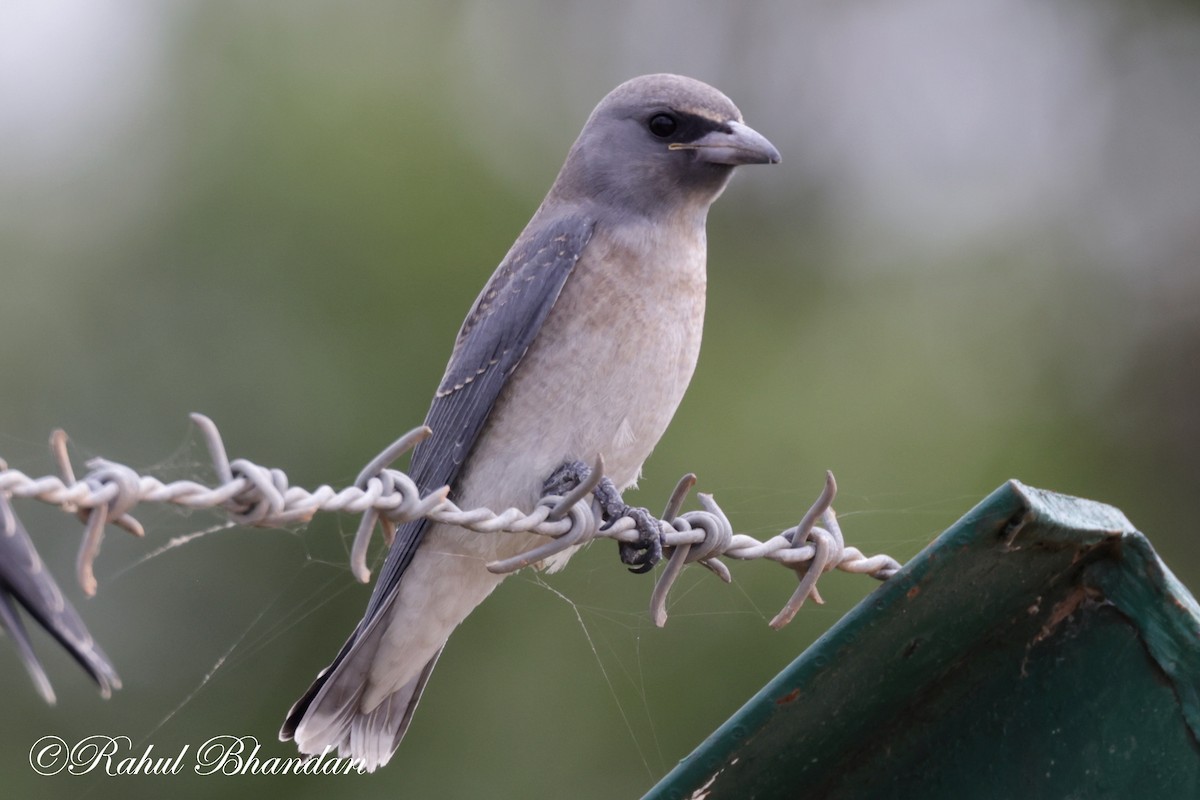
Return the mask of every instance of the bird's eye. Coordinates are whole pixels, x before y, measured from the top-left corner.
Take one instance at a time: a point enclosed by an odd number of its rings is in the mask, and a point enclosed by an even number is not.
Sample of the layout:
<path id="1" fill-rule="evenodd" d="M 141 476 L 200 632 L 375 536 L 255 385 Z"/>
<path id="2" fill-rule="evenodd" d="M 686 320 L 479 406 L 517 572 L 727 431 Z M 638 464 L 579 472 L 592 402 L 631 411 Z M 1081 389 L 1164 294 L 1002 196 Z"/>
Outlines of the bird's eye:
<path id="1" fill-rule="evenodd" d="M 648 127 L 651 133 L 658 138 L 666 138 L 672 135 L 677 130 L 677 121 L 672 115 L 666 114 L 657 114 L 649 120 Z"/>

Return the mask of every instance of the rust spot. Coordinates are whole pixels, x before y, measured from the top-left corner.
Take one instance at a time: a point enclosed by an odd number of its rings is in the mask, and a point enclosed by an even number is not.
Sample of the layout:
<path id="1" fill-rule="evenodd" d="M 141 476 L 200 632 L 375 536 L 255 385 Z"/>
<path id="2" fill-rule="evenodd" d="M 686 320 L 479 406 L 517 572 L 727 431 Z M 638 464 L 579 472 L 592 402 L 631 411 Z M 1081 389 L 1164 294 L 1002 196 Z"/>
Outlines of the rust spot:
<path id="1" fill-rule="evenodd" d="M 1053 607 L 1046 622 L 1030 643 L 1031 646 L 1043 641 L 1054 634 L 1058 627 L 1076 611 L 1085 601 L 1098 595 L 1097 591 L 1087 586 L 1079 585 Z"/>
<path id="2" fill-rule="evenodd" d="M 920 585 L 915 585 L 911 588 L 910 588 L 906 594 L 906 597 L 911 600 L 918 596 L 921 591 Z"/>
<path id="3" fill-rule="evenodd" d="M 1055 634 L 1064 621 L 1068 620 L 1081 606 L 1090 601 L 1095 601 L 1103 598 L 1103 594 L 1096 588 L 1080 584 L 1076 586 L 1061 600 L 1052 607 L 1045 623 L 1038 632 L 1026 645 L 1026 655 L 1022 660 L 1020 672 L 1022 678 L 1028 677 L 1027 668 L 1031 649 Z M 1042 600 L 1040 596 L 1037 602 L 1039 606 Z"/>
<path id="4" fill-rule="evenodd" d="M 795 701 L 800 695 L 800 689 L 796 688 L 785 695 L 779 698 L 775 701 L 777 705 L 786 705 Z"/>

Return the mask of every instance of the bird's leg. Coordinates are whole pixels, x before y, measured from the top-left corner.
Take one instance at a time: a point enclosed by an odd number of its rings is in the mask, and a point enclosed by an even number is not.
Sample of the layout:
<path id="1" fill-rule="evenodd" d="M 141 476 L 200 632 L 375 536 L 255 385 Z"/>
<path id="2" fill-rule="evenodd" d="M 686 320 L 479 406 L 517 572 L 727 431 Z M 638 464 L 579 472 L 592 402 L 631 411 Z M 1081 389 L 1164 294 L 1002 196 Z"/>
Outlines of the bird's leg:
<path id="1" fill-rule="evenodd" d="M 605 475 L 593 490 L 593 494 L 600 506 L 603 520 L 607 526 L 626 515 L 634 520 L 639 534 L 638 542 L 619 542 L 620 561 L 632 567 L 630 571 L 639 574 L 647 572 L 662 559 L 662 542 L 659 522 L 646 508 L 630 506 L 624 502 L 619 491 L 611 480 Z M 591 468 L 581 461 L 568 461 L 559 466 L 544 483 L 543 492 L 547 495 L 565 495 L 580 484 L 589 476 Z"/>

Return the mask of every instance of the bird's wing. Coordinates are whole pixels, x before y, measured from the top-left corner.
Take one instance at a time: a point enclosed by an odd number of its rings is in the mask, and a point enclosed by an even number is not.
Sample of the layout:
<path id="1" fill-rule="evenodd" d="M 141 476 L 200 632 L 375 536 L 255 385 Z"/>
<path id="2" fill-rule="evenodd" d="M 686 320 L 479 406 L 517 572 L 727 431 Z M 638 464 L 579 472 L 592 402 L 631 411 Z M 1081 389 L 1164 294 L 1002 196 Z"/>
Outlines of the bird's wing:
<path id="1" fill-rule="evenodd" d="M 529 226 L 490 279 L 462 325 L 448 367 L 427 416 L 426 424 L 434 433 L 415 449 L 409 471 L 417 485 L 427 493 L 448 484 L 453 492 L 457 478 L 493 408 L 498 395 L 535 338 L 592 235 L 594 221 L 584 215 L 572 215 Z M 359 630 L 364 630 L 395 588 L 421 540 L 428 522 L 420 520 L 404 525 L 397 531 Z"/>
<path id="2" fill-rule="evenodd" d="M 13 598 L 17 601 L 50 633 L 58 640 L 95 680 L 104 696 L 109 696 L 112 689 L 120 687 L 120 680 L 108 659 L 92 637 L 81 619 L 67 600 L 46 568 L 22 524 L 15 514 L 6 495 L 0 492 L 0 626 L 10 633 L 38 690 L 47 701 L 53 703 L 54 695 L 17 614 Z"/>
<path id="3" fill-rule="evenodd" d="M 424 493 L 449 484 L 452 496 L 461 470 L 491 412 L 498 395 L 535 338 L 592 235 L 595 221 L 583 215 L 563 215 L 543 222 L 535 216 L 479 295 L 460 329 L 448 367 L 425 420 L 433 434 L 416 448 L 408 472 Z M 321 701 L 356 648 L 368 638 L 385 611 L 429 524 L 423 519 L 405 524 L 398 529 L 364 615 L 331 663 L 292 707 L 280 731 L 281 740 L 291 740 L 313 704 L 325 702 L 332 707 L 327 725 L 348 726 L 347 713 L 353 711 L 363 688 L 362 680 L 347 681 L 346 693 Z M 407 716 L 426 681 L 432 662 L 408 688 Z M 396 730 L 390 730 L 397 743 L 409 718 L 405 715 Z M 341 729 L 332 742 L 346 733 Z"/>

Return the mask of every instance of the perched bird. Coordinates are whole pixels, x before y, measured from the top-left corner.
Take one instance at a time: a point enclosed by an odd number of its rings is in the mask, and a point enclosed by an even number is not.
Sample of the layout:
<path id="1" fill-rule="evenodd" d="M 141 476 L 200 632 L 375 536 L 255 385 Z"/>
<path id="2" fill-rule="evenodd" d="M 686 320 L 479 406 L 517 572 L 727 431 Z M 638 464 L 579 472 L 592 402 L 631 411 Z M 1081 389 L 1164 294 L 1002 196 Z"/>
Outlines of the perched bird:
<path id="1" fill-rule="evenodd" d="M 19 654 L 38 691 L 49 705 L 55 703 L 55 694 L 37 657 L 13 601 L 19 602 L 34 619 L 60 642 L 99 685 L 102 696 L 109 697 L 113 688 L 120 688 L 120 681 L 113 667 L 45 567 L 25 529 L 13 511 L 7 496 L 0 491 L 0 627 L 12 637 Z"/>
<path id="2" fill-rule="evenodd" d="M 691 379 L 700 347 L 706 288 L 706 215 L 738 165 L 780 161 L 776 147 L 742 121 L 742 114 L 725 95 L 704 83 L 678 75 L 658 74 L 631 79 L 608 94 L 591 114 L 545 199 L 476 300 L 464 322 L 425 423 L 434 433 L 414 451 L 409 472 L 424 492 L 447 485 L 459 506 L 532 509 L 551 477 L 572 463 L 605 458 L 611 515 L 644 509 L 612 508 L 612 494 L 632 485 L 669 423 Z M 484 563 L 528 550 L 536 537 L 526 534 L 483 535 L 421 520 L 399 528 L 362 620 L 334 659 L 290 711 L 279 736 L 295 740 L 301 752 L 316 754 L 333 747 L 372 770 L 387 763 L 406 731 L 422 691 L 451 632 L 503 579 L 485 570 Z M 648 568 L 662 551 L 656 537 L 622 550 L 623 560 Z"/>

